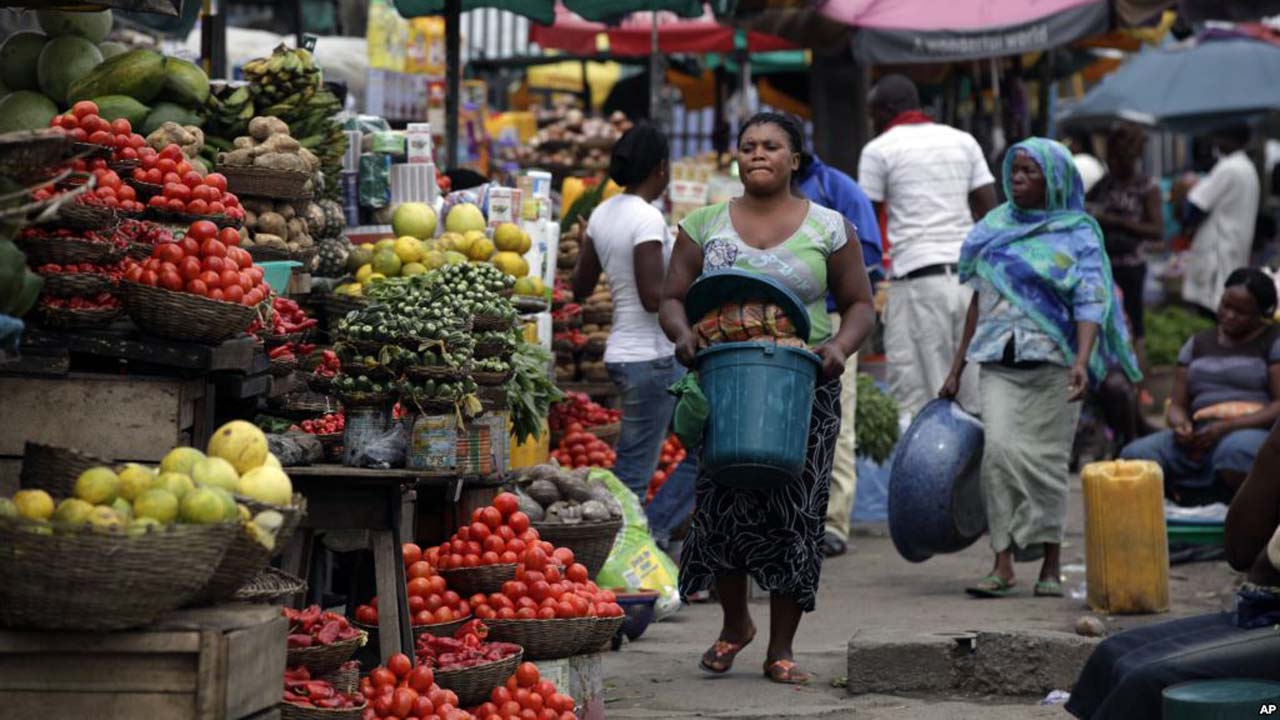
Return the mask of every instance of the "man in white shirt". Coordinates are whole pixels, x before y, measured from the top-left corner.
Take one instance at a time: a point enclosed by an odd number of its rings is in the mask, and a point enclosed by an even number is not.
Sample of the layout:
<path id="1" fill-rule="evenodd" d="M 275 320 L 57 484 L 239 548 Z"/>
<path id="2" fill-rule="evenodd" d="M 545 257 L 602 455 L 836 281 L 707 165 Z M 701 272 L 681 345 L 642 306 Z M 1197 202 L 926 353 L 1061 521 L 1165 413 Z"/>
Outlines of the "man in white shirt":
<path id="1" fill-rule="evenodd" d="M 1260 185 L 1257 170 L 1245 152 L 1250 138 L 1249 125 L 1236 124 L 1214 132 L 1214 143 L 1220 157 L 1209 174 L 1190 189 L 1184 211 L 1184 228 L 1193 235 L 1193 243 L 1186 257 L 1183 299 L 1216 314 L 1227 276 L 1236 269 L 1249 266 L 1255 232 L 1260 195 Z"/>
<path id="2" fill-rule="evenodd" d="M 962 332 L 972 291 L 959 284 L 956 268 L 962 244 L 974 223 L 995 205 L 994 180 L 976 139 L 964 132 L 933 121 L 922 112 L 917 89 L 905 75 L 887 75 L 876 84 L 867 100 L 878 136 L 862 149 L 858 182 L 877 208 L 887 210 L 892 275 L 884 321 L 890 391 L 902 410 L 913 417 L 942 388 Z M 960 402 L 972 411 L 978 411 L 976 381 L 962 383 Z"/>

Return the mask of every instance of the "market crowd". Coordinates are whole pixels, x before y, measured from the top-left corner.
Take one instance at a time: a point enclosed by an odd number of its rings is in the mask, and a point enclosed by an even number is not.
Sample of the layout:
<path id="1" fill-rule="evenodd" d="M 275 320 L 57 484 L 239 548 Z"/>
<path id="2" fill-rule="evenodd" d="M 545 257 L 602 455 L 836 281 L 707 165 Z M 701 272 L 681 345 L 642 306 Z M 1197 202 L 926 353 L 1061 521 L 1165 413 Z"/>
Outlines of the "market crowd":
<path id="1" fill-rule="evenodd" d="M 863 148 L 856 181 L 806 150 L 799 124 L 784 114 L 760 113 L 741 126 L 735 151 L 742 195 L 692 212 L 672 233 L 655 205 L 670 183 L 669 146 L 661 131 L 643 123 L 625 134 L 614 148 L 609 174 L 625 191 L 594 210 L 573 285 L 586 295 L 605 272 L 616 304 L 605 362 L 622 395 L 623 416 L 616 473 L 643 498 L 676 404 L 666 391 L 693 367 L 701 345 L 685 314 L 685 295 L 703 273 L 732 268 L 778 281 L 804 304 L 821 370 L 813 401 L 805 470 L 790 482 L 767 490 L 732 487 L 699 476 L 694 451 L 647 506 L 656 537 L 664 546 L 678 527 L 688 526 L 680 552 L 680 588 L 686 599 L 713 592 L 724 612 L 723 630 L 699 661 L 708 673 L 725 673 L 757 633 L 747 602 L 750 581 L 770 593 L 770 628 L 764 675 L 777 683 L 801 683 L 809 677 L 795 662 L 792 641 L 803 614 L 814 609 L 822 559 L 846 553 L 856 482 L 854 417 L 858 355 L 875 327 L 874 286 L 888 285 L 882 319 L 889 392 L 906 418 L 927 413 L 931 403 L 950 402 L 980 418 L 986 430 L 980 474 L 993 560 L 991 571 L 964 589 L 975 598 L 1003 598 L 1022 591 L 1014 563 L 1020 556 L 1041 559 L 1032 595 L 1062 598 L 1060 555 L 1078 421 L 1085 406 L 1110 425 L 1114 456 L 1154 461 L 1163 469 L 1166 496 L 1179 503 L 1233 502 L 1226 531 L 1233 565 L 1251 573 L 1241 601 L 1249 612 L 1192 619 L 1123 634 L 1103 643 L 1086 669 L 1068 710 L 1087 718 L 1155 716 L 1159 690 L 1180 678 L 1219 674 L 1280 677 L 1275 661 L 1254 662 L 1277 642 L 1258 621 L 1280 611 L 1273 535 L 1280 521 L 1280 502 L 1263 476 L 1280 471 L 1280 437 L 1270 430 L 1280 415 L 1280 333 L 1271 321 L 1278 300 L 1272 275 L 1251 265 L 1260 189 L 1246 125 L 1223 126 L 1212 137 L 1219 160 L 1204 178 L 1180 180 L 1172 195 L 1176 234 L 1188 240 L 1181 300 L 1213 323 L 1181 346 L 1162 431 L 1152 430 L 1142 413 L 1153 403 L 1144 340 L 1148 252 L 1170 237 L 1160 185 L 1141 170 L 1147 134 L 1137 126 L 1119 123 L 1105 134 L 1105 163 L 1093 156 L 1093 136 L 1075 135 L 1067 144 L 1033 136 L 1006 150 L 996 176 L 974 137 L 929 117 L 911 80 L 892 74 L 878 80 L 867 101 L 877 136 Z"/>

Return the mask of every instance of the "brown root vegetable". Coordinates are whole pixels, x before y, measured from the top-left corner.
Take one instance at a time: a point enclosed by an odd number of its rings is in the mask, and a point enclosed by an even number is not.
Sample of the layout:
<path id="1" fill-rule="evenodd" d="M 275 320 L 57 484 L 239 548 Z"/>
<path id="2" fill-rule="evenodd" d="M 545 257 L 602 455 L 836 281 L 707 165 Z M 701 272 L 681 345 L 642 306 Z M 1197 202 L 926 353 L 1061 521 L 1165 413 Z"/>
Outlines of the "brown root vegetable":
<path id="1" fill-rule="evenodd" d="M 560 500 L 561 496 L 556 483 L 550 481 L 545 479 L 539 479 L 530 484 L 526 491 L 529 496 L 543 507 L 548 507 Z"/>
<path id="2" fill-rule="evenodd" d="M 233 142 L 233 147 L 238 150 L 243 149 L 251 149 L 254 147 L 254 143 L 253 139 L 247 136 L 239 136 Z"/>
<path id="3" fill-rule="evenodd" d="M 254 161 L 253 151 L 250 149 L 238 149 L 230 152 L 218 154 L 217 165 L 227 165 L 235 167 L 243 167 L 253 165 Z"/>
<path id="4" fill-rule="evenodd" d="M 275 170 L 294 172 L 307 172 L 305 161 L 296 155 L 280 153 L 271 153 L 258 156 L 253 163 L 255 167 L 263 167 Z"/>
<path id="5" fill-rule="evenodd" d="M 263 233 L 257 233 L 254 238 L 256 246 L 264 247 L 287 251 L 288 247 L 287 242 L 281 237 L 275 234 Z"/>
<path id="6" fill-rule="evenodd" d="M 275 153 L 280 153 L 292 155 L 297 155 L 301 147 L 297 140 L 288 135 L 278 134 L 272 136 L 268 139 L 255 147 L 255 152 L 258 156 Z"/>
<path id="7" fill-rule="evenodd" d="M 267 212 L 259 215 L 256 226 L 262 234 L 264 233 L 282 238 L 288 238 L 289 228 L 287 222 L 282 216 L 274 212 Z"/>
<path id="8" fill-rule="evenodd" d="M 271 116 L 260 116 L 252 119 L 248 127 L 249 133 L 252 138 L 260 142 L 266 141 L 273 136 L 282 135 L 288 135 L 290 131 L 288 125 L 277 117 Z"/>

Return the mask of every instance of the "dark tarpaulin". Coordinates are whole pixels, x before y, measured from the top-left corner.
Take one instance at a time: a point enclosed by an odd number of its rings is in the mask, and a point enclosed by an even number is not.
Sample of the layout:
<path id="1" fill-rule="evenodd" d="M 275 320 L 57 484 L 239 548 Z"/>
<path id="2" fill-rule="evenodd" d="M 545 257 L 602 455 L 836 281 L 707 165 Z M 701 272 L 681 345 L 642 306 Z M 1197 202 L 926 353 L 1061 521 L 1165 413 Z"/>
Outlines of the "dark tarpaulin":
<path id="1" fill-rule="evenodd" d="M 860 28 L 854 39 L 854 52 L 859 61 L 868 64 L 903 63 L 929 63 L 972 60 L 1046 50 L 1109 29 L 1109 9 L 1106 3 L 1093 3 L 1068 9 L 1033 21 L 1008 26 L 959 31 L 939 30 L 899 30 Z"/>

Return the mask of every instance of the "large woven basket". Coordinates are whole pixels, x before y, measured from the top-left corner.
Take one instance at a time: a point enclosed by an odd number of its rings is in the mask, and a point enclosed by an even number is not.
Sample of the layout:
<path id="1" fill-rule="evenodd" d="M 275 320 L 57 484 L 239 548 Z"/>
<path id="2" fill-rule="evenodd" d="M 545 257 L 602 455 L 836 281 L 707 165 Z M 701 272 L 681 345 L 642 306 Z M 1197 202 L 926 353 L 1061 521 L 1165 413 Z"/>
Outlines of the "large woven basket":
<path id="1" fill-rule="evenodd" d="M 585 566 L 590 577 L 595 577 L 607 559 L 612 549 L 617 534 L 621 529 L 622 523 L 619 519 L 605 522 L 569 524 L 533 523 L 542 539 L 558 547 L 565 547 L 573 551 L 576 562 Z"/>
<path id="2" fill-rule="evenodd" d="M 454 633 L 473 618 L 471 614 L 450 622 L 422 625 L 411 625 L 411 631 L 415 640 L 426 633 L 438 637 L 453 637 Z M 352 625 L 368 633 L 371 639 L 378 637 L 378 627 L 352 621 Z"/>
<path id="3" fill-rule="evenodd" d="M 107 207 L 73 202 L 60 206 L 55 223 L 61 227 L 85 230 L 98 230 L 113 227 L 118 219 L 116 211 Z"/>
<path id="4" fill-rule="evenodd" d="M 350 694 L 356 692 L 359 684 L 360 676 L 360 665 L 358 661 L 349 661 L 338 669 L 319 678 L 317 678 L 328 682 L 341 692 Z"/>
<path id="5" fill-rule="evenodd" d="M 43 171 L 66 156 L 73 145 L 71 138 L 61 131 L 52 129 L 40 129 L 5 133 L 0 135 L 0 174 L 22 178 Z"/>
<path id="6" fill-rule="evenodd" d="M 288 507 L 269 504 L 254 499 L 239 495 L 234 496 L 236 501 L 246 506 L 254 515 L 265 510 L 274 510 L 283 514 L 284 520 L 276 538 L 276 548 L 273 556 L 280 555 L 307 513 L 307 505 L 305 497 L 300 493 L 295 492 Z"/>
<path id="7" fill-rule="evenodd" d="M 283 544 L 280 540 L 287 528 L 290 535 L 305 513 L 305 503 L 292 507 L 269 506 L 274 510 L 280 512 L 285 518 L 274 549 L 267 549 L 242 529 L 231 542 L 206 585 L 190 604 L 197 606 L 217 604 L 234 598 L 239 590 L 254 579 L 268 564 L 272 556 L 283 550 Z"/>
<path id="8" fill-rule="evenodd" d="M 18 519 L 0 518 L 0 626 L 21 629 L 96 631 L 120 630 L 144 625 L 189 601 L 207 582 L 239 528 L 238 524 L 198 525 L 171 525 L 136 536 L 99 534 L 84 530 L 47 534 L 49 527 Z"/>
<path id="9" fill-rule="evenodd" d="M 445 671 L 437 670 L 434 673 L 435 682 L 442 688 L 453 691 L 458 697 L 460 706 L 471 707 L 488 701 L 493 690 L 504 683 L 513 674 L 523 658 L 523 649 L 515 654 L 505 659 L 462 669 Z"/>
<path id="10" fill-rule="evenodd" d="M 291 648 L 287 650 L 286 667 L 305 666 L 315 676 L 326 674 L 338 669 L 353 656 L 356 651 L 368 642 L 368 633 L 362 630 L 357 638 L 328 645 L 302 648 Z"/>
<path id="11" fill-rule="evenodd" d="M 55 297 L 92 296 L 115 289 L 115 282 L 107 275 L 102 273 L 84 272 L 74 273 L 50 273 L 42 275 L 44 282 L 42 290 L 43 294 Z"/>
<path id="12" fill-rule="evenodd" d="M 512 378 L 513 374 L 511 371 L 503 372 L 479 371 L 472 371 L 472 377 L 477 385 L 490 386 L 497 386 L 502 385 Z"/>
<path id="13" fill-rule="evenodd" d="M 234 303 L 214 300 L 189 293 L 172 291 L 131 282 L 121 283 L 121 294 L 127 313 L 142 330 L 153 334 L 179 340 L 217 344 L 236 336 L 244 331 L 256 316 L 254 308 Z"/>
<path id="14" fill-rule="evenodd" d="M 112 466 L 111 461 L 104 459 L 73 449 L 37 443 L 29 441 L 25 443 L 19 484 L 22 489 L 41 489 L 56 497 L 67 497 L 73 494 L 74 484 L 79 475 L 90 468 L 98 466 Z"/>
<path id="15" fill-rule="evenodd" d="M 627 618 L 624 616 L 605 618 L 595 618 L 595 625 L 584 639 L 583 646 L 580 650 L 579 654 L 591 653 L 606 649 L 612 642 L 613 637 L 622 626 Z"/>
<path id="16" fill-rule="evenodd" d="M 36 266 L 53 263 L 58 265 L 87 263 L 94 264 L 108 264 L 118 260 L 124 255 L 124 249 L 107 242 L 92 241 L 76 237 L 49 236 L 36 238 L 30 237 L 17 237 L 14 242 L 26 255 L 29 264 Z"/>
<path id="17" fill-rule="evenodd" d="M 228 189 L 238 196 L 252 196 L 286 200 L 305 200 L 312 198 L 312 192 L 304 187 L 312 177 L 307 173 L 284 171 L 252 166 L 239 167 L 220 165 L 218 169 L 227 179 Z"/>
<path id="18" fill-rule="evenodd" d="M 503 583 L 515 577 L 516 564 L 497 564 L 476 567 L 442 570 L 438 572 L 445 580 L 448 587 L 463 597 L 469 597 L 477 593 L 490 594 L 500 591 Z"/>
<path id="19" fill-rule="evenodd" d="M 526 660 L 553 660 L 572 656 L 578 654 L 594 641 L 599 619 L 591 617 L 540 620 L 503 620 L 493 619 L 485 621 L 490 630 L 487 640 L 506 642 L 522 646 Z"/>
<path id="20" fill-rule="evenodd" d="M 123 313 L 123 307 L 93 308 L 69 308 L 39 307 L 36 312 L 43 326 L 60 329 L 77 329 L 103 326 L 110 323 Z"/>
<path id="21" fill-rule="evenodd" d="M 243 602 L 266 604 L 283 604 L 295 595 L 304 591 L 307 586 L 305 580 L 296 577 L 277 568 L 267 566 L 249 582 L 236 591 L 233 599 Z"/>
<path id="22" fill-rule="evenodd" d="M 368 702 L 364 701 L 356 707 L 345 709 L 333 709 L 311 708 L 281 702 L 278 706 L 281 720 L 359 720 Z"/>
<path id="23" fill-rule="evenodd" d="M 163 224 L 186 226 L 197 221 L 206 220 L 212 222 L 220 228 L 241 228 L 242 220 L 232 218 L 225 215 L 200 215 L 182 212 L 176 212 L 148 207 L 143 215 L 146 219 Z"/>

